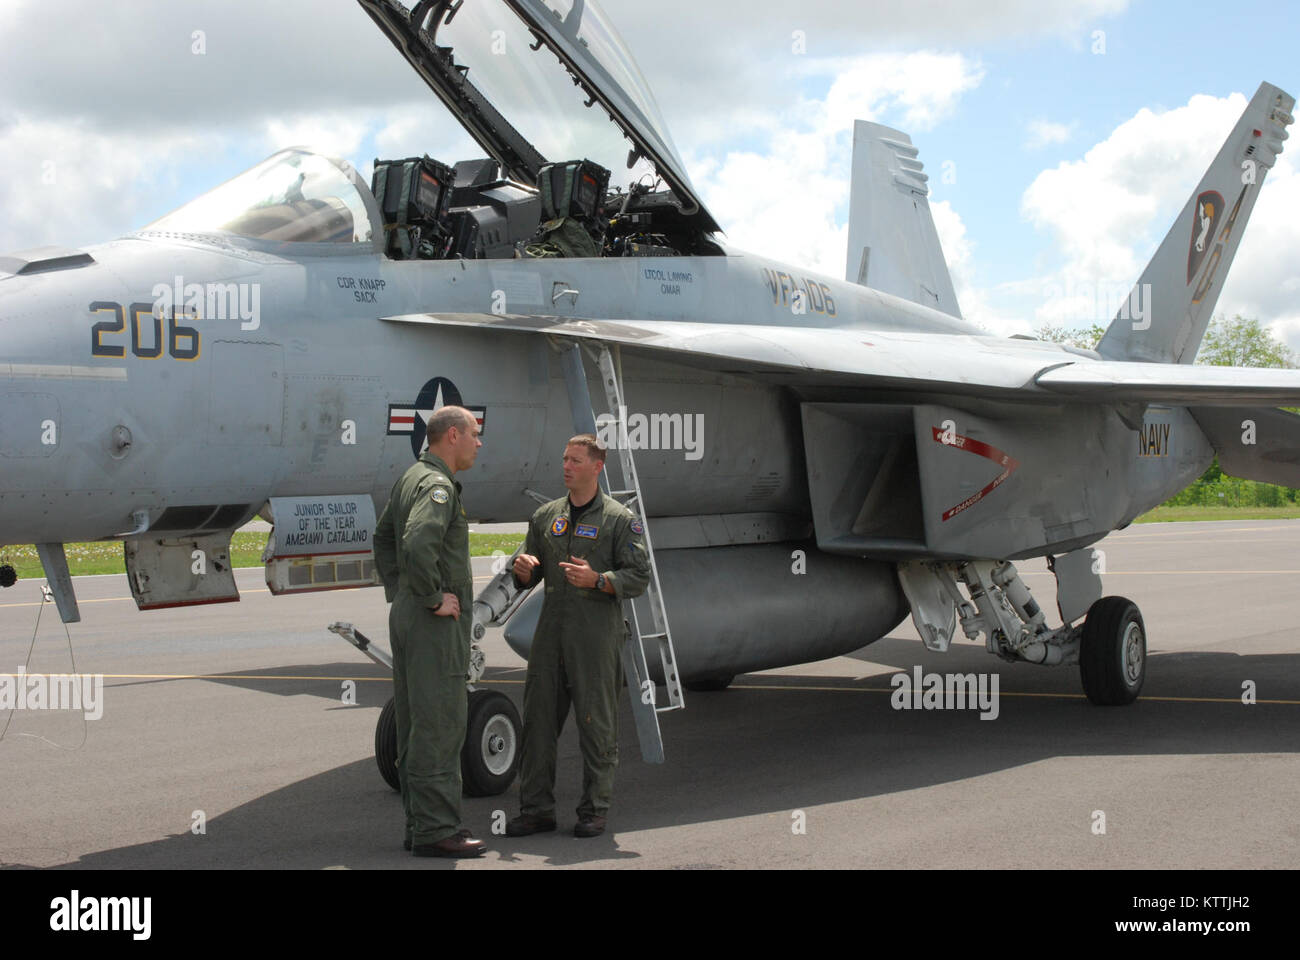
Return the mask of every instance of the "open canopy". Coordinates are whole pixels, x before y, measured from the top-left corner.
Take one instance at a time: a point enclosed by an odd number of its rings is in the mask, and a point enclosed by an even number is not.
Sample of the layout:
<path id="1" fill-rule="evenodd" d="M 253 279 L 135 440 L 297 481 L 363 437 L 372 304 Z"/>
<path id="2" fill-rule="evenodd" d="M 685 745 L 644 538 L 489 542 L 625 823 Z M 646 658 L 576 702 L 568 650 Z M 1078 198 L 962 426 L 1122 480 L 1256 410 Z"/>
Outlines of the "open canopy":
<path id="1" fill-rule="evenodd" d="M 395 0 L 357 0 L 481 146 L 517 181 L 535 185 L 538 168 L 545 163 L 588 158 L 612 170 L 612 185 L 624 186 L 650 172 L 659 175 L 671 191 L 685 216 L 694 218 L 702 231 L 717 231 L 717 224 L 701 204 L 647 84 L 631 54 L 595 0 L 423 0 L 409 10 Z"/>

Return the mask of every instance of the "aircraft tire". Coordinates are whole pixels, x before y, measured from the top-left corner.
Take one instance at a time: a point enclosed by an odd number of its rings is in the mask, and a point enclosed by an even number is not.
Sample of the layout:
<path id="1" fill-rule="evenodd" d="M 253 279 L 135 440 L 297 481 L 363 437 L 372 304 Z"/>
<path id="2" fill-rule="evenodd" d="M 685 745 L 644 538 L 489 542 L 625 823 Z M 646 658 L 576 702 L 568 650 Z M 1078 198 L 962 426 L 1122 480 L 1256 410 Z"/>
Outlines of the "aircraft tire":
<path id="1" fill-rule="evenodd" d="M 1089 700 L 1096 705 L 1126 705 L 1136 699 L 1143 685 L 1147 661 L 1145 626 L 1137 605 L 1126 598 L 1112 596 L 1099 599 L 1090 608 L 1083 627 L 1080 652 L 1080 672 L 1083 689 Z"/>
<path id="2" fill-rule="evenodd" d="M 375 731 L 375 757 L 381 775 L 387 784 L 395 791 L 400 791 L 400 783 L 396 765 L 397 749 L 395 702 L 394 698 L 390 697 L 381 712 Z"/>
<path id="3" fill-rule="evenodd" d="M 519 767 L 522 742 L 522 724 L 519 713 L 510 698 L 497 691 L 476 690 L 469 694 L 467 729 L 461 756 L 463 791 L 466 796 L 494 796 L 505 792 L 514 781 Z"/>
<path id="4" fill-rule="evenodd" d="M 693 692 L 719 692 L 727 689 L 734 679 L 734 674 L 725 676 L 683 681 L 683 685 L 686 690 Z"/>

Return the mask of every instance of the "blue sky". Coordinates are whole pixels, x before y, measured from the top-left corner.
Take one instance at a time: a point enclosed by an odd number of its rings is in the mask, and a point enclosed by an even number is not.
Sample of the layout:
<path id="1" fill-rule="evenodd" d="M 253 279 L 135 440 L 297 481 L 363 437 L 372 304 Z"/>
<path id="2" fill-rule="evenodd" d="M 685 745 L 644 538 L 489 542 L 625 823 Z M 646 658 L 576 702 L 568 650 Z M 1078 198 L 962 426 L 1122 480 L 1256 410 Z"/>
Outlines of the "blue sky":
<path id="1" fill-rule="evenodd" d="M 1023 264 L 1051 253 L 1043 236 L 1019 222 L 1015 203 L 1042 169 L 1076 159 L 1144 107 L 1157 111 L 1185 105 L 1194 93 L 1224 97 L 1238 91 L 1249 97 L 1263 79 L 1295 92 L 1300 85 L 1296 48 L 1300 38 L 1300 15 L 1294 5 L 1256 2 L 1184 5 L 1138 2 L 1120 15 L 1098 18 L 1096 29 L 1105 31 L 1105 54 L 1094 55 L 1090 29 L 1071 36 L 1054 36 L 961 48 L 982 63 L 987 76 L 977 89 L 963 97 L 960 109 L 929 133 L 916 137 L 932 175 L 942 158 L 957 162 L 956 184 L 935 184 L 934 199 L 952 201 L 979 247 L 980 265 L 993 283 L 1015 278 Z M 1070 140 L 1032 150 L 1024 148 L 1027 125 L 1038 119 L 1072 126 Z M 1189 193 L 1202 171 L 1187 170 L 1185 176 Z M 1178 209 L 1164 210 L 1166 226 Z M 1217 144 L 1220 132 L 1206 131 Z"/>
<path id="2" fill-rule="evenodd" d="M 1135 279 L 1244 105 L 1262 79 L 1300 92 L 1300 15 L 1290 3 L 1187 4 L 1117 0 L 920 0 L 908 3 L 758 0 L 736 5 L 662 0 L 648 19 L 637 0 L 606 0 L 604 6 L 641 64 L 697 186 L 734 245 L 835 275 L 843 275 L 852 119 L 875 119 L 909 131 L 931 176 L 935 214 L 965 313 L 994 333 L 1026 332 L 1049 320 L 1076 326 L 1092 321 L 1087 305 L 1044 296 L 1043 290 L 1073 281 L 1120 286 Z M 33 0 L 9 0 L 0 11 L 0 33 L 7 55 L 0 63 L 0 247 L 14 249 L 46 243 L 86 244 L 127 233 L 284 146 L 305 141 L 347 157 L 365 172 L 373 158 L 427 153 L 450 162 L 479 153 L 353 0 L 130 0 L 114 5 L 78 0 L 56 7 Z M 1218 310 L 1255 314 L 1300 350 L 1300 276 L 1288 253 L 1300 245 L 1300 178 L 1287 153 L 1268 179 Z M 1057 140 L 1030 147 L 1033 124 L 1059 125 Z M 1078 201 L 1118 191 L 1129 198 L 1121 205 Z M 58 164 L 57 185 L 40 178 L 47 164 Z M 193 32 L 203 31 L 206 52 L 194 56 Z M 1095 30 L 1105 31 L 1105 53 L 1093 53 Z M 795 30 L 807 38 L 803 54 L 791 49 Z"/>

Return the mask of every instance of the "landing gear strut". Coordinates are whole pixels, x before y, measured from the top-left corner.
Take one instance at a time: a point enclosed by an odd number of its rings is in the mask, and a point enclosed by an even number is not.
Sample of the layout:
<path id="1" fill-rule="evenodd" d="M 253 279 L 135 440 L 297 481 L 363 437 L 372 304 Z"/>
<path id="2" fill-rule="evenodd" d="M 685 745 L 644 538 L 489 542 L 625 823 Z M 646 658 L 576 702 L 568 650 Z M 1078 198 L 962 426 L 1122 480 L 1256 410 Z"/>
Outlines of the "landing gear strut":
<path id="1" fill-rule="evenodd" d="M 899 580 L 912 608 L 913 620 L 928 649 L 946 651 L 959 622 L 968 639 L 984 638 L 988 651 L 1006 660 L 1048 665 L 1079 664 L 1084 693 L 1096 705 L 1124 705 L 1135 701 L 1144 683 L 1146 663 L 1145 625 L 1136 604 L 1124 597 L 1101 597 L 1100 576 L 1083 551 L 1048 559 L 1058 580 L 1058 607 L 1063 625 L 1052 629 L 1011 563 L 977 559 L 957 562 L 911 561 L 899 564 Z M 963 585 L 970 598 L 963 596 L 958 584 Z M 1087 611 L 1080 624 L 1073 625 Z"/>

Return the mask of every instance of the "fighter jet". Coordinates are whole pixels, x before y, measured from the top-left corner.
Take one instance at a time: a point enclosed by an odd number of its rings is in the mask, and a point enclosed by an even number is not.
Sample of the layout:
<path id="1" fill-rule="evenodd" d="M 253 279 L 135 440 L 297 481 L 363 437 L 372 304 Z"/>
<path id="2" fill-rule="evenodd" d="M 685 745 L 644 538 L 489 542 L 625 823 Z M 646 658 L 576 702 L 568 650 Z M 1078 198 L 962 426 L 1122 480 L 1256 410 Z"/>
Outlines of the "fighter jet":
<path id="1" fill-rule="evenodd" d="M 0 258 L 0 458 L 0 542 L 36 542 L 63 619 L 79 617 L 62 544 L 120 538 L 133 594 L 141 609 L 238 600 L 228 555 L 231 532 L 258 514 L 274 524 L 264 559 L 273 593 L 373 585 L 370 534 L 394 482 L 420 452 L 427 416 L 445 403 L 474 409 L 486 441 L 465 492 L 477 521 L 523 521 L 557 490 L 565 439 L 595 429 L 611 447 L 612 487 L 645 522 L 656 577 L 646 606 L 629 611 L 628 675 L 644 752 L 661 759 L 657 714 L 684 705 L 681 686 L 722 689 L 735 674 L 843 655 L 885 635 L 910 615 L 929 650 L 946 651 L 958 629 L 1004 661 L 1078 665 L 1087 698 L 1104 706 L 1132 702 L 1146 677 L 1147 625 L 1131 600 L 1103 594 L 1098 541 L 1186 487 L 1217 455 L 1228 473 L 1300 486 L 1300 418 L 1275 408 L 1300 402 L 1300 372 L 1192 366 L 1250 214 L 1287 137 L 1295 98 L 1262 83 L 1095 350 L 988 334 L 962 317 L 930 213 L 925 169 L 906 133 L 863 121 L 855 125 L 847 277 L 836 279 L 732 249 L 694 186 L 633 56 L 595 0 L 359 0 L 359 4 L 485 153 L 485 157 L 377 159 L 369 184 L 346 162 L 291 147 L 129 236 L 83 250 L 46 248 Z M 526 658 L 540 597 L 523 598 L 498 576 L 475 604 L 478 626 L 506 622 L 506 639 Z M 478 728 L 485 790 L 509 781 L 513 715 L 498 703 Z M 1056 576 L 1055 602 L 1032 595 L 1014 563 L 1045 556 Z M 339 630 L 374 656 L 365 635 Z"/>

